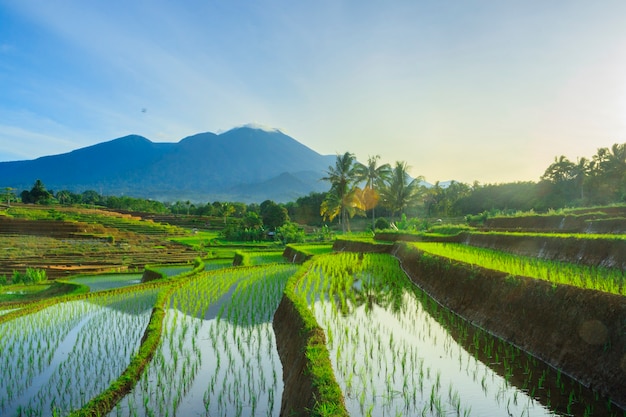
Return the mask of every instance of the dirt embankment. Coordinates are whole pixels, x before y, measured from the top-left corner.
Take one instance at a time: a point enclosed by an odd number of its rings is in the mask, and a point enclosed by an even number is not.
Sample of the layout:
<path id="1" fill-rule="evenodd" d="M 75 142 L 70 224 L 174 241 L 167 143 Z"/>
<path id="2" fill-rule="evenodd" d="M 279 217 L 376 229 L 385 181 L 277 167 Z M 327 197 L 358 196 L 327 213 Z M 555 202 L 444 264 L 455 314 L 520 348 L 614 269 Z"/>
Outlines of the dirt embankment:
<path id="1" fill-rule="evenodd" d="M 308 335 L 303 333 L 304 324 L 292 301 L 284 295 L 274 316 L 273 324 L 279 356 L 283 365 L 283 375 L 284 389 L 282 397 L 280 416 L 302 416 L 307 415 L 305 410 L 313 408 L 315 401 L 313 381 L 306 371 L 307 366 L 305 353 Z"/>
<path id="2" fill-rule="evenodd" d="M 300 251 L 295 248 L 289 245 L 287 245 L 284 250 L 282 256 L 288 261 L 293 263 L 300 264 L 311 258 L 313 256 Z"/>
<path id="3" fill-rule="evenodd" d="M 338 252 L 346 251 L 355 252 L 380 253 L 385 253 L 390 254 L 394 248 L 394 245 L 390 244 L 373 243 L 365 242 L 353 241 L 337 239 L 333 245 L 333 251 Z"/>
<path id="4" fill-rule="evenodd" d="M 626 297 L 563 285 L 554 286 L 548 282 L 522 277 L 510 278 L 505 274 L 435 257 L 422 257 L 418 250 L 406 243 L 395 243 L 391 253 L 398 258 L 410 278 L 418 285 L 442 304 L 474 324 L 487 330 L 493 334 L 518 346 L 579 381 L 609 397 L 622 408 L 626 407 L 626 312 Z M 351 243 L 342 241 L 342 250 L 367 251 L 367 247 L 360 242 Z"/>
<path id="5" fill-rule="evenodd" d="M 285 417 L 317 415 L 329 415 L 344 417 L 348 416 L 342 392 L 335 379 L 327 350 L 325 333 L 319 325 L 303 298 L 300 305 L 294 290 L 295 284 L 303 275 L 297 275 L 290 278 L 280 303 L 274 315 L 272 322 L 275 334 L 278 353 L 283 367 L 284 390 L 281 403 L 280 417 Z M 292 247 L 287 246 L 283 255 L 289 259 L 309 259 L 310 255 L 303 253 Z"/>

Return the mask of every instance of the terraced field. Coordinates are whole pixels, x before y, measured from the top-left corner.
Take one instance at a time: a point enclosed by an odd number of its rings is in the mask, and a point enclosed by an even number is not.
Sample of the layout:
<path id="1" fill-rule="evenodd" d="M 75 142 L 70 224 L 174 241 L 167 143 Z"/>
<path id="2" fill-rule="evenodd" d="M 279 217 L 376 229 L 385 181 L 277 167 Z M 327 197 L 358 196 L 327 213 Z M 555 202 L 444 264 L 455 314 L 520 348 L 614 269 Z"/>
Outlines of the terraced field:
<path id="1" fill-rule="evenodd" d="M 188 262 L 201 254 L 195 249 L 170 241 L 170 237 L 183 236 L 190 233 L 184 229 L 141 219 L 130 215 L 95 209 L 66 209 L 58 208 L 47 210 L 25 206 L 20 206 L 4 210 L 0 216 L 0 274 L 9 277 L 16 271 L 22 272 L 28 267 L 46 270 L 48 277 L 53 279 L 66 277 L 78 273 L 115 272 L 142 270 L 145 264 L 154 262 L 155 259 L 162 259 L 169 263 L 179 263 Z"/>

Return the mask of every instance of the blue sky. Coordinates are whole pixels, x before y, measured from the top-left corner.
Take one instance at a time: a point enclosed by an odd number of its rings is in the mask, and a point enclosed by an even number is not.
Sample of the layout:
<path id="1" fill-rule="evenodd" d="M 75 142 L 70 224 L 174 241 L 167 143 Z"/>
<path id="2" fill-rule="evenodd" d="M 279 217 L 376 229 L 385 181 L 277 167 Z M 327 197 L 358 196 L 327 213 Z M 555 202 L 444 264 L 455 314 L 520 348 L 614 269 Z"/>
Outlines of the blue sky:
<path id="1" fill-rule="evenodd" d="M 132 1 L 0 0 L 0 160 L 28 159 L 65 152 L 129 134 L 140 134 L 154 141 L 176 142 L 186 136 L 205 131 L 218 132 L 251 122 L 279 128 L 322 155 L 353 151 L 361 162 L 378 153 L 384 162 L 407 161 L 413 175 L 424 175 L 429 182 L 449 180 L 489 183 L 538 179 L 556 155 L 592 157 L 598 148 L 626 142 L 626 1 L 557 0 L 493 1 L 465 0 L 356 1 L 322 0 L 312 2 L 252 0 Z"/>

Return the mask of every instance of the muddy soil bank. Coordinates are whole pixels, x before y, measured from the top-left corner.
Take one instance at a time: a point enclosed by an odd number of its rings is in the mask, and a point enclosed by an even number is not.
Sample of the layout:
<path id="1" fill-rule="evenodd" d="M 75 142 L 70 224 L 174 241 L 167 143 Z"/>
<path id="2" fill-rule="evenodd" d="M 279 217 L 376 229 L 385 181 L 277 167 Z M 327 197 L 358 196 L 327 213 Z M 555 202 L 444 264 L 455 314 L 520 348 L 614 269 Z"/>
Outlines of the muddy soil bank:
<path id="1" fill-rule="evenodd" d="M 326 340 L 324 332 L 317 324 L 311 327 L 305 320 L 291 298 L 284 294 L 273 319 L 273 324 L 279 357 L 283 366 L 283 377 L 284 387 L 281 404 L 280 417 L 303 417 L 313 415 L 331 415 L 339 417 L 347 417 L 343 396 L 333 374 L 326 347 Z M 327 405 L 326 412 L 322 412 L 321 404 Z M 327 362 L 320 367 L 320 360 Z M 326 352 L 325 356 L 320 354 L 321 350 Z M 321 374 L 319 368 L 324 368 Z M 310 354 L 316 359 L 309 358 Z"/>
<path id="2" fill-rule="evenodd" d="M 307 416 L 306 410 L 313 408 L 315 402 L 314 387 L 311 377 L 306 371 L 307 365 L 305 351 L 309 335 L 303 333 L 304 324 L 293 303 L 289 298 L 284 295 L 274 316 L 273 323 L 279 357 L 283 366 L 283 375 L 284 389 L 282 397 L 280 416 Z"/>
<path id="3" fill-rule="evenodd" d="M 311 255 L 302 252 L 291 246 L 287 245 L 284 250 L 282 256 L 288 261 L 293 263 L 300 264 L 311 258 Z"/>
<path id="4" fill-rule="evenodd" d="M 406 243 L 395 243 L 391 253 L 398 258 L 410 279 L 442 304 L 470 322 L 519 347 L 613 400 L 619 407 L 626 408 L 626 311 L 626 297 L 562 285 L 554 286 L 547 282 L 521 277 L 510 278 L 505 274 L 431 256 L 423 257 L 421 252 Z M 337 245 L 343 249 L 365 253 L 370 245 L 359 242 L 340 241 Z"/>

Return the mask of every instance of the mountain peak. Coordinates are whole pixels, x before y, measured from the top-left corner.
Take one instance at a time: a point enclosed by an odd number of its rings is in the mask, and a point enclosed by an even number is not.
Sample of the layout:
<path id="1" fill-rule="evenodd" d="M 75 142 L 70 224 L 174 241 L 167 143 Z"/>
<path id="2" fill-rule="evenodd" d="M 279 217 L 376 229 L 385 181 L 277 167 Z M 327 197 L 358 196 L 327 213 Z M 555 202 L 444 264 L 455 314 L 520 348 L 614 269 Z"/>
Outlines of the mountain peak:
<path id="1" fill-rule="evenodd" d="M 233 127 L 233 128 L 223 133 L 227 133 L 235 130 L 244 129 L 258 130 L 270 133 L 284 133 L 281 129 L 272 127 L 258 123 L 252 122 L 253 123 L 249 123 Z"/>

